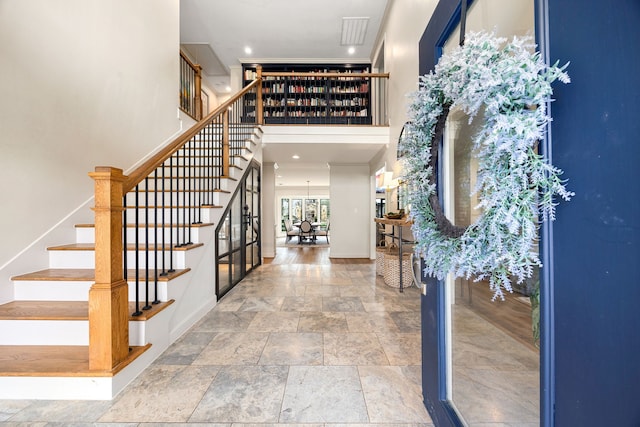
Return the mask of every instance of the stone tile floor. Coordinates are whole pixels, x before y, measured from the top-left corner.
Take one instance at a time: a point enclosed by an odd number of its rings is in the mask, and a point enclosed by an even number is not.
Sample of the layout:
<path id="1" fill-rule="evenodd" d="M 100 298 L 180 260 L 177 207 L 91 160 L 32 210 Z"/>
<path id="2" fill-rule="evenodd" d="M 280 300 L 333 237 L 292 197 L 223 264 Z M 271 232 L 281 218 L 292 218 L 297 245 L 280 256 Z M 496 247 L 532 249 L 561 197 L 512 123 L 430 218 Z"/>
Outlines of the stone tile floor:
<path id="1" fill-rule="evenodd" d="M 195 425 L 208 426 L 291 425 L 349 427 L 382 424 L 389 426 L 431 426 L 431 420 L 423 405 L 421 391 L 420 298 L 418 288 L 407 289 L 402 293 L 385 285 L 380 277 L 375 275 L 374 263 L 316 265 L 288 264 L 266 264 L 251 273 L 143 373 L 112 401 L 0 401 L 0 423 L 9 426 L 126 426 Z"/>

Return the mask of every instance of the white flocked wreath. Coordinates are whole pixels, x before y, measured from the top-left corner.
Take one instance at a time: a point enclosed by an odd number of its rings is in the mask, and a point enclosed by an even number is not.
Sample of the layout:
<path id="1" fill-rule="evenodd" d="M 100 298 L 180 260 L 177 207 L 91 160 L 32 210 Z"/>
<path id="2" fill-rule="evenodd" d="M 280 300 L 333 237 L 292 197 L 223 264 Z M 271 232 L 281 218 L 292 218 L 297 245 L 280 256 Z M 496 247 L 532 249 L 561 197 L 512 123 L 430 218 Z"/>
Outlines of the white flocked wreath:
<path id="1" fill-rule="evenodd" d="M 400 144 L 399 150 L 403 153 L 403 178 L 408 184 L 414 236 L 418 242 L 416 250 L 425 259 L 426 273 L 442 280 L 448 274 L 478 280 L 488 280 L 495 297 L 504 298 L 503 290 L 512 291 L 511 282 L 520 283 L 531 276 L 535 266 L 541 266 L 537 250 L 539 220 L 554 220 L 556 195 L 567 201 L 574 194 L 567 190 L 561 177 L 562 171 L 550 164 L 537 150 L 537 144 L 543 137 L 550 118 L 545 107 L 552 94 L 551 82 L 558 80 L 567 84 L 570 78 L 563 70 L 567 67 L 546 66 L 530 37 L 515 37 L 509 41 L 486 32 L 468 34 L 464 45 L 442 56 L 433 72 L 420 77 L 419 88 L 412 96 L 409 112 L 408 136 Z M 477 185 L 473 191 L 477 193 L 481 215 L 474 223 L 465 228 L 452 226 L 442 213 L 437 200 L 433 162 L 449 108 L 459 107 L 467 114 L 470 123 L 484 105 L 484 122 L 472 142 L 478 161 Z"/>

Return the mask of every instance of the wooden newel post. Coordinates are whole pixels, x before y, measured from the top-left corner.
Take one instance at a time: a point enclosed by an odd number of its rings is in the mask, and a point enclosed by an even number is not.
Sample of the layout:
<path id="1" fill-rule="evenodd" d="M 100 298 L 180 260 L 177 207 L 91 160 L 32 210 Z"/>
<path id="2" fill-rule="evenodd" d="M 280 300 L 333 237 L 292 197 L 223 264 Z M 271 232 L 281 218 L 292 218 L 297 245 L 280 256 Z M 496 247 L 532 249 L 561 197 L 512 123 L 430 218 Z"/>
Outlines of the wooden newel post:
<path id="1" fill-rule="evenodd" d="M 95 281 L 89 292 L 89 370 L 111 370 L 126 358 L 129 350 L 128 318 L 128 286 L 123 274 L 123 241 L 122 237 L 123 221 L 123 183 L 126 178 L 121 169 L 106 167 L 96 167 L 95 171 L 89 174 L 95 183 L 95 261 Z"/>
<path id="2" fill-rule="evenodd" d="M 257 67 L 257 74 L 258 84 L 256 90 L 256 124 L 261 125 L 263 124 L 263 113 L 262 90 L 262 68 L 259 64 Z"/>

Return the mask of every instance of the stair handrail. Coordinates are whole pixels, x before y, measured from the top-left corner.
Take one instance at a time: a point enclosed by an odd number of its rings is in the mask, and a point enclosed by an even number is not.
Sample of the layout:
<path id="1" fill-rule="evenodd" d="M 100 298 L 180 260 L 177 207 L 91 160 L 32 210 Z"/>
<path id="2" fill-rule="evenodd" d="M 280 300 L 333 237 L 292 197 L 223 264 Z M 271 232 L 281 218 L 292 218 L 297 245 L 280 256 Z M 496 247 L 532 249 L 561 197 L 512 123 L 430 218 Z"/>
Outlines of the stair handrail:
<path id="1" fill-rule="evenodd" d="M 181 135 L 158 152 L 129 174 L 125 180 L 123 189 L 125 193 L 130 191 L 146 177 L 170 157 L 187 142 L 205 128 L 206 125 L 214 118 L 228 111 L 229 107 L 237 101 L 248 92 L 260 84 L 260 80 L 256 79 L 236 94 L 223 103 Z"/>
<path id="2" fill-rule="evenodd" d="M 228 176 L 231 159 L 230 150 L 230 125 L 253 127 L 260 124 L 260 116 L 240 116 L 241 101 L 245 95 L 254 89 L 256 101 L 261 102 L 260 78 L 258 78 L 224 102 L 213 111 L 126 176 L 121 169 L 108 166 L 98 166 L 89 175 L 94 180 L 95 204 L 95 282 L 91 287 L 89 293 L 89 369 L 93 371 L 113 372 L 125 365 L 131 350 L 129 346 L 129 306 L 126 253 L 129 249 L 126 226 L 123 213 L 127 211 L 126 198 L 128 193 L 135 189 L 135 201 L 136 223 L 138 223 L 138 186 L 144 185 L 143 191 L 146 197 L 151 191 L 147 185 L 148 178 L 158 179 L 158 168 L 162 170 L 162 181 L 164 181 L 165 162 L 170 159 L 169 170 L 174 167 L 174 156 L 179 156 L 175 166 L 187 169 L 192 167 L 191 163 L 178 166 L 179 162 L 187 158 L 187 146 L 200 133 L 206 134 L 205 129 L 216 132 L 216 137 L 222 138 L 221 145 L 214 148 L 221 152 L 221 164 L 216 164 L 216 168 L 222 167 L 222 176 Z M 138 229 L 134 227 L 135 239 L 135 261 L 136 283 L 138 279 Z M 146 253 L 150 245 L 157 251 L 160 245 L 164 251 L 164 234 L 162 234 L 162 246 L 157 240 L 151 245 L 149 239 L 145 241 Z M 149 307 L 149 263 L 145 263 L 147 285 L 145 296 Z M 152 204 L 155 216 L 160 205 L 145 201 L 144 209 L 148 212 Z M 156 285 L 159 266 L 157 257 L 154 263 Z M 145 218 L 144 225 L 148 235 L 150 218 Z M 189 240 L 191 232 L 191 213 L 189 213 Z M 157 199 L 158 188 L 153 184 L 153 190 Z M 183 192 L 192 190 L 183 188 L 174 190 Z M 154 238 L 158 238 L 156 222 Z M 183 239 L 183 247 L 191 242 Z M 189 147 L 189 156 L 196 149 Z M 158 302 L 156 287 L 154 303 Z M 162 257 L 163 269 L 165 256 L 163 251 Z M 163 198 L 162 211 L 166 208 Z M 185 157 L 179 157 L 180 149 Z M 189 210 L 191 206 L 191 196 L 189 196 Z M 170 242 L 168 247 L 172 249 L 174 245 Z M 174 209 L 170 201 L 169 210 Z M 186 222 L 184 213 L 181 219 Z M 138 307 L 136 288 L 136 307 Z M 230 111 L 235 115 L 230 118 Z M 200 205 L 207 205 L 200 200 Z M 174 217 L 171 211 L 169 217 Z"/>

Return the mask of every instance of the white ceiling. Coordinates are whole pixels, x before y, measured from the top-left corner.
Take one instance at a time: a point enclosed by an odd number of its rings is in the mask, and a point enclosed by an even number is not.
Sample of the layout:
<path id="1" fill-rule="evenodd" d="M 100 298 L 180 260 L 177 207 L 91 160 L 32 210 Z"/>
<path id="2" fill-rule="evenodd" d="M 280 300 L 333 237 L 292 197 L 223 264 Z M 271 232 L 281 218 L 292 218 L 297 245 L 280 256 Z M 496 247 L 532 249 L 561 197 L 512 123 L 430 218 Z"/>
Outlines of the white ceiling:
<path id="1" fill-rule="evenodd" d="M 215 56 L 225 68 L 228 77 L 229 67 L 243 63 L 290 62 L 370 62 L 375 41 L 389 0 L 324 0 L 320 1 L 300 0 L 180 0 L 180 44 L 209 44 Z M 349 46 L 341 44 L 342 24 L 343 18 L 369 18 L 364 39 L 361 45 L 356 45 L 353 56 L 348 53 Z M 205 75 L 219 76 L 219 70 L 210 71 L 204 68 Z M 251 54 L 245 54 L 245 46 L 253 49 Z M 214 90 L 225 89 L 219 85 Z M 199 58 L 193 58 L 202 63 Z"/>
<path id="2" fill-rule="evenodd" d="M 284 63 L 288 62 L 323 63 L 370 63 L 378 34 L 387 6 L 392 0 L 220 0 L 180 0 L 180 39 L 183 46 L 203 68 L 204 77 L 218 94 L 224 94 L 230 81 L 229 68 L 244 63 Z M 307 180 L 314 186 L 328 185 L 329 177 L 327 163 L 367 163 L 380 151 L 380 145 L 350 144 L 269 144 L 263 148 L 263 161 L 279 163 L 277 184 L 289 186 L 307 186 Z M 342 44 L 343 18 L 368 18 L 366 30 L 361 44 L 355 46 L 355 53 L 351 55 L 347 52 L 350 46 Z M 299 151 L 301 162 L 292 162 L 290 150 Z M 251 47 L 252 54 L 245 54 L 245 47 Z"/>

